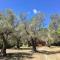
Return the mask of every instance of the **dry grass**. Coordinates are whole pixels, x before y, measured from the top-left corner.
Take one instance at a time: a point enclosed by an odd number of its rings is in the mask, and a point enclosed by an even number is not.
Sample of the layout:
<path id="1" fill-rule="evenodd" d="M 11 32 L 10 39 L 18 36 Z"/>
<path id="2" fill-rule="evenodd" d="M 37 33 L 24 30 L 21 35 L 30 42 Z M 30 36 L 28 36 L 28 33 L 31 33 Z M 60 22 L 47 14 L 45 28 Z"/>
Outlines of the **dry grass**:
<path id="1" fill-rule="evenodd" d="M 49 47 L 51 48 L 44 46 L 46 47 L 41 47 L 39 48 L 38 46 L 37 50 L 41 53 L 35 53 L 31 56 L 34 58 L 28 59 L 25 60 L 60 60 L 60 47 Z"/>
<path id="2" fill-rule="evenodd" d="M 55 46 L 53 46 L 49 48 L 49 47 L 44 46 L 44 47 L 37 47 L 37 49 L 39 52 L 38 53 L 32 53 L 31 50 L 14 50 L 14 49 L 7 49 L 6 51 L 7 53 L 22 53 L 23 52 L 23 53 L 26 53 L 27 55 L 24 55 L 24 54 L 22 56 L 25 56 L 23 57 L 23 60 L 60 60 L 60 47 L 55 47 Z M 29 55 L 29 54 L 31 54 Z M 20 57 L 19 58 L 20 58 Z M 20 59 L 21 60 L 21 59 Z"/>

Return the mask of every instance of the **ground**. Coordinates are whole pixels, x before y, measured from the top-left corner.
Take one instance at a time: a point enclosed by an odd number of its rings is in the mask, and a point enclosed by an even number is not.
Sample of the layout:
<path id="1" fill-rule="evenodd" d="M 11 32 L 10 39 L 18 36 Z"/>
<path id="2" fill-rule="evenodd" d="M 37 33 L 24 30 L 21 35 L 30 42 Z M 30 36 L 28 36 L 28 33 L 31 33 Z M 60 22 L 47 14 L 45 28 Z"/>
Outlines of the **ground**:
<path id="1" fill-rule="evenodd" d="M 7 54 L 10 54 L 8 59 L 6 58 L 0 58 L 0 60 L 6 60 L 4 59 L 9 60 L 60 60 L 60 47 L 53 47 L 55 46 L 48 48 L 50 47 L 43 46 L 45 47 L 37 47 L 38 52 L 37 53 L 33 53 L 32 50 L 19 50 L 21 49 L 17 50 L 13 49 L 8 49 L 6 50 Z M 15 56 L 14 56 L 10 55 L 13 53 Z M 19 53 L 19 54 L 18 55 L 18 53 Z M 15 55 L 15 54 L 16 54 L 17 55 Z M 14 57 L 14 58 L 13 59 L 13 57 Z"/>
<path id="2" fill-rule="evenodd" d="M 32 58 L 28 59 L 25 60 L 60 60 L 60 47 L 49 47 L 51 48 L 47 47 L 43 47 L 41 48 L 36 48 L 41 52 L 37 53 L 34 53 L 32 56 Z"/>

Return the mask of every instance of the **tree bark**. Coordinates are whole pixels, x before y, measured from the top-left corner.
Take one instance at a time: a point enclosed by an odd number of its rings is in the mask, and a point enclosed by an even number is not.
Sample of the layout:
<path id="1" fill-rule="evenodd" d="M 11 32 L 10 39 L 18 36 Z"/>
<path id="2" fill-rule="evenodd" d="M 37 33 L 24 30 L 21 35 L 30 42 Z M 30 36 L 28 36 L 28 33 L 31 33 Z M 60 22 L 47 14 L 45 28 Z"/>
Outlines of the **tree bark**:
<path id="1" fill-rule="evenodd" d="M 2 56 L 6 56 L 6 47 L 7 43 L 4 36 L 2 36 L 3 40 L 3 46 L 1 50 Z"/>
<path id="2" fill-rule="evenodd" d="M 19 43 L 19 41 L 21 40 L 17 39 L 17 48 L 19 49 L 20 48 Z"/>
<path id="3" fill-rule="evenodd" d="M 32 48 L 34 52 L 38 51 L 36 49 L 36 43 L 35 39 L 31 38 Z"/>
<path id="4" fill-rule="evenodd" d="M 48 41 L 48 47 L 51 47 L 50 41 Z"/>
<path id="5" fill-rule="evenodd" d="M 1 50 L 2 56 L 6 56 L 6 47 L 3 41 L 3 46 Z"/>

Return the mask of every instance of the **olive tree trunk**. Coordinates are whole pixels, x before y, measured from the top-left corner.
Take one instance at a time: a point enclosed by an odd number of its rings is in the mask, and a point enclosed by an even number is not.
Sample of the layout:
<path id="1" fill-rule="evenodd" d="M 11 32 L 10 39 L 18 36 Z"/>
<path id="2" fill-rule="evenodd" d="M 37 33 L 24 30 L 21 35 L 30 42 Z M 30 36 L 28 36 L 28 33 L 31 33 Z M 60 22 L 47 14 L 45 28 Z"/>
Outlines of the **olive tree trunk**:
<path id="1" fill-rule="evenodd" d="M 20 48 L 19 44 L 20 40 L 18 38 L 17 41 L 17 48 L 19 49 Z"/>
<path id="2" fill-rule="evenodd" d="M 2 56 L 6 56 L 6 46 L 7 44 L 4 36 L 2 36 L 3 38 L 3 45 L 1 50 Z"/>
<path id="3" fill-rule="evenodd" d="M 2 56 L 6 56 L 6 47 L 3 41 L 3 46 L 1 50 Z"/>
<path id="4" fill-rule="evenodd" d="M 31 38 L 32 48 L 34 52 L 38 51 L 36 49 L 36 40 L 33 38 Z"/>

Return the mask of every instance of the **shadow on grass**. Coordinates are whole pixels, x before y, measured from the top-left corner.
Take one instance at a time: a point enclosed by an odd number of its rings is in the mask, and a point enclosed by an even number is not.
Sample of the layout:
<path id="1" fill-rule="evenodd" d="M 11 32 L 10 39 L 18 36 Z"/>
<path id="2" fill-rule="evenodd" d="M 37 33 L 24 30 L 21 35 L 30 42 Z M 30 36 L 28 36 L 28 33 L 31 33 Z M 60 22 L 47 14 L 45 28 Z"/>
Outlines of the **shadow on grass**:
<path id="1" fill-rule="evenodd" d="M 33 56 L 32 58 L 32 53 L 9 53 L 4 57 L 3 58 L 0 54 L 0 60 L 25 60 L 26 58 L 31 59 L 35 58 Z"/>
<path id="2" fill-rule="evenodd" d="M 60 53 L 60 51 L 47 51 L 43 50 L 39 51 L 37 49 L 37 53 L 48 54 L 46 55 L 55 54 Z"/>
<path id="3" fill-rule="evenodd" d="M 32 52 L 31 50 L 32 53 L 24 53 L 26 52 L 22 53 L 24 52 L 16 53 L 9 53 L 5 56 L 3 57 L 0 53 L 0 60 L 26 60 L 28 57 L 28 60 L 31 59 L 35 58 L 32 56 L 34 52 L 35 53 L 38 53 L 50 55 L 51 54 L 55 54 L 60 53 L 60 51 L 48 51 L 42 50 L 40 51 Z"/>

